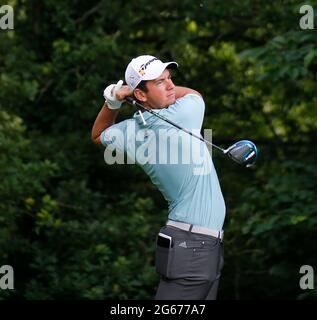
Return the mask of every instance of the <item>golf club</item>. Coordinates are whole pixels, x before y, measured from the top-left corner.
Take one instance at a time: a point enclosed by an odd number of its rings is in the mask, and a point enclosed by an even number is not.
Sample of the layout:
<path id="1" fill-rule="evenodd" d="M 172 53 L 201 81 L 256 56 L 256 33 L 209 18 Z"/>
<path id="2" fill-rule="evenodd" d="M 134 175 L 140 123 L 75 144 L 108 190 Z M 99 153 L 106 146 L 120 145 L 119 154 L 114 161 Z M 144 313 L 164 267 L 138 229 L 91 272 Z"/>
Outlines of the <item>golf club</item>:
<path id="1" fill-rule="evenodd" d="M 144 106 L 131 97 L 126 97 L 125 100 L 128 103 L 132 105 L 145 110 L 159 118 L 164 121 L 185 132 L 194 137 L 214 147 L 220 151 L 225 155 L 226 155 L 231 159 L 241 165 L 248 167 L 252 166 L 255 162 L 258 154 L 257 148 L 254 143 L 248 140 L 241 140 L 235 143 L 228 148 L 224 149 L 199 136 L 194 134 L 187 129 L 182 127 L 161 115 L 157 113 L 151 109 Z M 140 115 L 145 126 L 146 122 L 143 116 L 141 110 Z"/>

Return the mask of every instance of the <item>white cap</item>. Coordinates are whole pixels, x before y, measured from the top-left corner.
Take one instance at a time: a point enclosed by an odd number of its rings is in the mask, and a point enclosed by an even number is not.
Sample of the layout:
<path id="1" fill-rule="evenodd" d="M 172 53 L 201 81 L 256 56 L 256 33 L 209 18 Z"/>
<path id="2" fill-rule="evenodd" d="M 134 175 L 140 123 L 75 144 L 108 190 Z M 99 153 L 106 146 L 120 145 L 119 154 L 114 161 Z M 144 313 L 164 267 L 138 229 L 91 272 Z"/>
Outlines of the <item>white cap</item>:
<path id="1" fill-rule="evenodd" d="M 156 57 L 149 55 L 141 55 L 136 58 L 132 59 L 128 65 L 125 72 L 125 80 L 128 86 L 133 90 L 137 87 L 140 82 L 144 80 L 151 80 L 155 79 L 161 75 L 166 68 L 170 65 L 174 67 L 178 67 L 177 63 L 173 61 L 164 63 Z"/>

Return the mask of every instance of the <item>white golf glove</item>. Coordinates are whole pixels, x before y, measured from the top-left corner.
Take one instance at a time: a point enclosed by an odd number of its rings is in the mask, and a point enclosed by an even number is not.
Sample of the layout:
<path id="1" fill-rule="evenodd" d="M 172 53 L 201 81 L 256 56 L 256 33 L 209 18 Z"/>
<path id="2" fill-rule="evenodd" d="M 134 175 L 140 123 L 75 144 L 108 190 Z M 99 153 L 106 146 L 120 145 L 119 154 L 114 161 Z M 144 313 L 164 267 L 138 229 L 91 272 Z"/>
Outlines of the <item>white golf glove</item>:
<path id="1" fill-rule="evenodd" d="M 123 102 L 124 101 L 117 100 L 116 96 L 116 92 L 122 87 L 123 81 L 121 80 L 119 80 L 117 84 L 112 84 L 107 87 L 104 91 L 103 95 L 107 104 L 110 110 L 111 109 L 119 109 L 121 106 Z"/>

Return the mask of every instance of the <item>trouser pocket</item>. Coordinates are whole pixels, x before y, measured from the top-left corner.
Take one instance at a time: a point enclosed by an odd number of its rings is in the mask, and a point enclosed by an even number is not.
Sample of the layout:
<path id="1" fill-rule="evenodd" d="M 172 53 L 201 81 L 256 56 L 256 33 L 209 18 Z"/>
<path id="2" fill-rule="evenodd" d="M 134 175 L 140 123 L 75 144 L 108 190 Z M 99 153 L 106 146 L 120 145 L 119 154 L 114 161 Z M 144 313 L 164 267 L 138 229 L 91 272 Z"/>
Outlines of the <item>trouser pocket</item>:
<path id="1" fill-rule="evenodd" d="M 155 255 L 155 263 L 156 271 L 163 276 L 169 279 L 178 279 L 185 278 L 207 280 L 214 279 L 217 272 L 219 259 L 219 240 L 215 238 L 192 235 L 173 235 L 172 230 L 168 230 L 165 234 L 166 230 L 162 229 L 160 231 L 161 237 L 157 237 L 157 243 Z"/>
<path id="2" fill-rule="evenodd" d="M 166 248 L 158 246 L 156 248 L 155 261 L 156 271 L 160 274 L 165 277 L 170 277 L 171 272 L 170 271 L 173 258 L 173 248 Z"/>
<path id="3" fill-rule="evenodd" d="M 157 245 L 156 250 L 155 257 L 155 261 L 156 271 L 163 276 L 170 279 L 186 278 L 191 276 L 191 272 L 189 267 L 192 257 L 192 249 L 175 246 L 171 248 L 167 248 L 161 247 Z"/>

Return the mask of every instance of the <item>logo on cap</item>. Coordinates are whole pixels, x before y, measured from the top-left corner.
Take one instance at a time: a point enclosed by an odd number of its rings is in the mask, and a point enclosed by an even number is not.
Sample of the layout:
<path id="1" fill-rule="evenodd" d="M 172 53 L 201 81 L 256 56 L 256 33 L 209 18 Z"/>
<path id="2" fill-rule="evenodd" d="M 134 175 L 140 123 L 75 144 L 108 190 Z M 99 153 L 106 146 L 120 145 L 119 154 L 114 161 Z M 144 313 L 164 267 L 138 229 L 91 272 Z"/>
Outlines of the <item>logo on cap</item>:
<path id="1" fill-rule="evenodd" d="M 154 58 L 150 60 L 146 63 L 141 65 L 139 70 L 138 72 L 142 77 L 145 73 L 145 71 L 149 64 L 150 64 L 154 61 L 159 59 L 156 58 Z"/>

